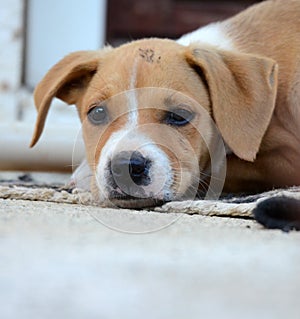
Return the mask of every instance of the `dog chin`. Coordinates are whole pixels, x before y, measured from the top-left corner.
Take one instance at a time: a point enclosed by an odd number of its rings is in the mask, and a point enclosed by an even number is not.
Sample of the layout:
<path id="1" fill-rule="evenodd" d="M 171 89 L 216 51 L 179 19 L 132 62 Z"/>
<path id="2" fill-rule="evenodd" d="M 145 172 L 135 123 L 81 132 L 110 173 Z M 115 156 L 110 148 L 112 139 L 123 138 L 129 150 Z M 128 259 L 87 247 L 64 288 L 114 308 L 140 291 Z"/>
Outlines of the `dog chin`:
<path id="1" fill-rule="evenodd" d="M 160 206 L 168 202 L 173 201 L 180 201 L 185 200 L 192 199 L 195 197 L 191 197 L 189 193 L 185 194 L 177 194 L 174 196 L 167 196 L 163 198 L 148 197 L 146 198 L 140 198 L 127 195 L 125 196 L 113 196 L 106 199 L 104 205 L 106 206 L 132 209 L 136 209 L 151 208 L 156 206 Z"/>
<path id="2" fill-rule="evenodd" d="M 149 208 L 157 206 L 160 206 L 166 202 L 166 201 L 160 199 L 150 198 L 139 198 L 130 197 L 126 198 L 118 199 L 114 198 L 110 199 L 109 200 L 112 206 L 116 206 L 122 208 L 131 208 L 138 209 Z"/>

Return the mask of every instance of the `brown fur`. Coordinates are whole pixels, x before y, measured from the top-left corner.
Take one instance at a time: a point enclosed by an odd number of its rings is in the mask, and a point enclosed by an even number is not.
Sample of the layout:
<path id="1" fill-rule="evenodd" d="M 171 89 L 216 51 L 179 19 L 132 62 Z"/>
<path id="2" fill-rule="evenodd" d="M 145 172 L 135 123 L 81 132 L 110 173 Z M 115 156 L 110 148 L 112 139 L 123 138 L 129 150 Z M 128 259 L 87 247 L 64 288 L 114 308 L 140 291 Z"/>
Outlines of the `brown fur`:
<path id="1" fill-rule="evenodd" d="M 278 84 L 275 109 L 270 123 L 261 144 L 258 155 L 254 163 L 240 161 L 234 156 L 228 157 L 227 179 L 225 187 L 226 191 L 237 191 L 242 190 L 259 191 L 276 187 L 282 187 L 300 184 L 300 74 L 300 0 L 272 0 L 253 6 L 234 17 L 226 21 L 226 28 L 228 33 L 233 40 L 236 48 L 239 51 L 268 57 L 276 61 L 278 65 Z"/>
<path id="2" fill-rule="evenodd" d="M 70 104 L 75 103 L 82 121 L 88 161 L 92 169 L 97 162 L 101 150 L 112 133 L 126 122 L 126 115 L 119 117 L 122 112 L 126 112 L 121 103 L 111 108 L 112 118 L 120 117 L 106 128 L 95 128 L 85 120 L 90 107 L 129 89 L 131 73 L 137 58 L 140 59 L 135 88 L 154 87 L 171 89 L 182 93 L 198 102 L 190 106 L 198 115 L 197 103 L 211 114 L 225 141 L 233 153 L 227 157 L 227 174 L 225 188 L 227 192 L 258 191 L 274 187 L 300 184 L 300 125 L 300 92 L 300 2 L 296 0 L 274 0 L 257 5 L 228 20 L 223 22 L 224 31 L 229 35 L 235 46 L 234 51 L 224 51 L 211 46 L 194 44 L 186 48 L 171 40 L 151 39 L 135 41 L 115 49 L 107 48 L 100 51 L 85 51 L 73 53 L 65 58 L 52 68 L 37 87 L 35 93 L 35 101 L 38 111 L 38 119 L 31 146 L 37 142 L 42 131 L 52 98 L 56 96 Z M 179 130 L 187 138 L 199 160 L 200 171 L 205 170 L 209 160 L 206 147 L 198 131 L 187 125 Z M 172 143 L 177 159 L 167 150 L 172 162 L 176 163 L 174 169 L 180 175 L 178 161 L 188 162 L 188 155 L 184 154 L 180 140 L 168 135 L 167 131 L 148 132 L 153 141 L 159 144 L 173 139 Z M 151 97 L 151 103 L 147 109 L 141 111 L 139 124 L 159 122 L 159 115 L 155 116 L 151 108 L 156 105 L 164 109 L 163 96 Z M 139 104 L 144 105 L 150 100 L 142 95 L 138 97 Z M 195 170 L 195 163 L 183 165 L 186 170 Z M 200 126 L 200 115 L 194 121 L 195 128 Z M 202 129 L 209 131 L 209 127 L 202 124 Z"/>

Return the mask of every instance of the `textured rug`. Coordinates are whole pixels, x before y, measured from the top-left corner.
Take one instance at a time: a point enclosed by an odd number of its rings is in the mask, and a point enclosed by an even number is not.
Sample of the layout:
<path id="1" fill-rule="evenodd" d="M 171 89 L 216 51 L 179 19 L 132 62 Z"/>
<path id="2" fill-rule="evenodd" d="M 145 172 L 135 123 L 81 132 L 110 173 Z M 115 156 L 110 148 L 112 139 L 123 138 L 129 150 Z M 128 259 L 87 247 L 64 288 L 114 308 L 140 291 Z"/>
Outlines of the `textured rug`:
<path id="1" fill-rule="evenodd" d="M 152 208 L 155 212 L 170 213 L 175 213 L 198 214 L 209 216 L 236 217 L 237 218 L 253 218 L 253 209 L 262 201 L 269 198 L 284 196 L 300 199 L 300 187 L 293 187 L 286 189 L 278 189 L 254 195 L 229 196 L 223 197 L 218 200 L 194 200 L 178 202 L 171 202 L 159 207 Z M 20 174 L 11 179 L 6 179 L 0 178 L 0 198 L 5 199 L 43 201 L 74 204 L 91 205 L 98 205 L 94 202 L 90 193 L 74 188 L 69 188 L 61 184 L 36 181 L 30 174 Z"/>

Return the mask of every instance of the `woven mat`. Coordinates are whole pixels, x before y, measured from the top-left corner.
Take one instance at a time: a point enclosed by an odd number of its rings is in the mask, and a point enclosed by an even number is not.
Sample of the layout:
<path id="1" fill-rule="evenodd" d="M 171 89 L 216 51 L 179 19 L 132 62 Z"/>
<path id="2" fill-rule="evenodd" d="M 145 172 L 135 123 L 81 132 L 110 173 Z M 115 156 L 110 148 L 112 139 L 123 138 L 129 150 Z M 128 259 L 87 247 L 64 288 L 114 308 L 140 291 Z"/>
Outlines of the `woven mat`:
<path id="1" fill-rule="evenodd" d="M 254 195 L 247 196 L 225 197 L 218 200 L 199 200 L 176 202 L 171 202 L 159 207 L 151 209 L 157 212 L 169 213 L 170 212 L 174 213 L 199 214 L 209 216 L 238 217 L 245 218 L 253 218 L 252 211 L 259 202 L 268 198 L 278 196 L 286 196 L 300 199 L 300 187 L 294 187 L 286 189 L 279 189 Z M 37 184 L 33 181 L 6 181 L 0 180 L 0 199 L 6 199 L 40 201 L 60 203 L 91 205 L 96 205 L 90 193 L 82 191 L 78 189 L 72 189 L 65 187 L 61 184 L 45 184 L 47 183 Z"/>
<path id="2" fill-rule="evenodd" d="M 61 185 L 52 185 L 43 184 L 45 185 L 23 184 L 14 184 L 0 183 L 0 198 L 5 199 L 25 200 L 38 201 L 43 201 L 59 203 L 80 204 L 89 205 L 93 205 L 94 203 L 93 199 L 91 194 L 77 189 L 69 189 Z"/>
<path id="3" fill-rule="evenodd" d="M 159 207 L 155 208 L 156 211 L 192 214 L 199 214 L 209 216 L 234 217 L 247 218 L 253 218 L 253 210 L 257 205 L 260 202 L 269 198 L 281 196 L 285 196 L 293 198 L 300 199 L 300 187 L 292 187 L 285 189 L 278 189 L 254 195 L 245 195 L 220 198 L 219 200 L 199 200 L 176 202 L 171 202 Z"/>

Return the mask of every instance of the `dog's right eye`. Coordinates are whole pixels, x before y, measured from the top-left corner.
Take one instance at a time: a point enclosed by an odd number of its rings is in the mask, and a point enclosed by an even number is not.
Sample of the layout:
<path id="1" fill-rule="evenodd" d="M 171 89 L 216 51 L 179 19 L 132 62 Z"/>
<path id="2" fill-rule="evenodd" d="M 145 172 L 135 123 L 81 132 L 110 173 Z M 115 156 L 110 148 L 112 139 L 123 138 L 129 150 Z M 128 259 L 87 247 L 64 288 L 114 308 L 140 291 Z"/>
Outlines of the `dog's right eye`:
<path id="1" fill-rule="evenodd" d="M 88 118 L 92 124 L 97 125 L 103 124 L 107 122 L 108 118 L 107 112 L 105 107 L 101 106 L 95 106 L 89 110 L 87 115 L 88 117 Z"/>
<path id="2" fill-rule="evenodd" d="M 185 109 L 184 109 L 179 108 L 172 111 L 167 112 L 164 121 L 168 124 L 174 126 L 183 126 L 189 123 L 194 118 L 194 114 L 191 112 Z"/>

